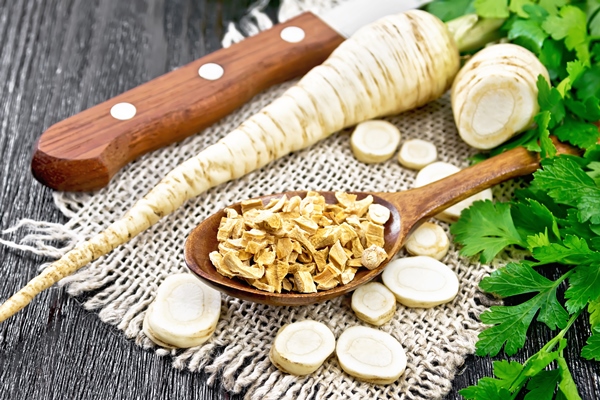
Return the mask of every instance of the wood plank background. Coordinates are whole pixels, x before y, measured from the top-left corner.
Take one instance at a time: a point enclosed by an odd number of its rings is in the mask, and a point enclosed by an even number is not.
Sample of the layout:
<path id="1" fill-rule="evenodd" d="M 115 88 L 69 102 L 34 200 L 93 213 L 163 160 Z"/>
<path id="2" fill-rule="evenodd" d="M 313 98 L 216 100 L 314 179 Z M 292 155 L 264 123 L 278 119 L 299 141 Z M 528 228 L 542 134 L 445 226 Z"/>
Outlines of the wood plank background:
<path id="1" fill-rule="evenodd" d="M 219 48 L 228 21 L 239 22 L 252 0 L 0 0 L 0 229 L 11 227 L 23 218 L 61 223 L 67 221 L 53 205 L 52 192 L 35 181 L 29 171 L 31 151 L 37 136 L 51 124 Z M 62 289 L 54 287 L 41 295 L 23 312 L 0 325 L 0 399 L 225 399 L 242 397 L 224 392 L 219 386 L 208 387 L 203 376 L 173 369 L 168 361 L 136 346 L 115 329 L 100 322 L 96 314 L 85 311 L 77 300 L 69 297 Z M 35 275 L 39 265 L 48 260 L 33 254 L 0 246 L 0 299 L 5 299 Z M 600 399 L 600 383 L 598 363 L 582 360 L 578 354 L 589 332 L 588 323 L 582 318 L 568 335 L 571 345 L 566 355 L 584 399 Z M 469 357 L 463 369 L 459 371 L 448 399 L 458 399 L 457 391 L 492 373 L 490 358 Z M 553 335 L 539 324 L 533 327 L 525 349 L 515 359 L 521 361 L 535 352 Z M 271 2 L 268 11 L 274 17 L 278 2 Z M 21 235 L 5 234 L 2 238 L 10 240 Z"/>

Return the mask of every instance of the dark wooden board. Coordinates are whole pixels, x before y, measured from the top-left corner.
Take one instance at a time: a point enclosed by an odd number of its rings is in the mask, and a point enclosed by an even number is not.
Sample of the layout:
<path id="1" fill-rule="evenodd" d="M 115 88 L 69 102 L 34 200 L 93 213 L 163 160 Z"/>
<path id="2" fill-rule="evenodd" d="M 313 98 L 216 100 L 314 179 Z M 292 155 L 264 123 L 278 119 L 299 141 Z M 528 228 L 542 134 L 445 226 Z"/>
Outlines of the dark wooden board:
<path id="1" fill-rule="evenodd" d="M 227 21 L 238 21 L 252 0 L 0 0 L 0 229 L 6 229 L 23 218 L 56 222 L 67 221 L 53 205 L 52 192 L 35 181 L 29 171 L 31 152 L 38 135 L 54 123 L 219 48 Z M 204 399 L 242 398 L 225 393 L 219 386 L 208 387 L 203 376 L 173 369 L 168 358 L 159 358 L 152 352 L 142 350 L 117 330 L 101 322 L 96 314 L 85 311 L 78 300 L 67 296 L 63 289 L 55 287 L 42 294 L 23 312 L 0 325 L 0 399 Z M 34 276 L 40 264 L 48 260 L 38 256 L 0 246 L 0 299 L 5 299 Z M 599 364 L 582 360 L 578 354 L 589 332 L 588 324 L 582 318 L 568 335 L 572 345 L 566 355 L 584 399 L 600 398 Z M 454 381 L 454 388 L 446 399 L 458 399 L 456 391 L 491 373 L 491 359 L 471 356 Z M 526 347 L 516 359 L 522 360 L 536 351 L 551 337 L 551 333 L 538 324 L 532 328 Z M 274 16 L 277 4 L 273 1 L 268 11 Z M 20 235 L 6 234 L 1 238 L 10 239 Z"/>

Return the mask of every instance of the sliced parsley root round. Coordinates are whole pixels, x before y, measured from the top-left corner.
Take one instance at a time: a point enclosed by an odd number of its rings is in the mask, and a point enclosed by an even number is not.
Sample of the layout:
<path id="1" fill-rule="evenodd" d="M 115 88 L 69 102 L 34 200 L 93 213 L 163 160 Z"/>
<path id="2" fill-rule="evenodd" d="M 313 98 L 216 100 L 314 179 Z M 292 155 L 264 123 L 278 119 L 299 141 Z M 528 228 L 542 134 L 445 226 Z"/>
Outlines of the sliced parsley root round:
<path id="1" fill-rule="evenodd" d="M 383 284 L 394 293 L 398 302 L 408 307 L 428 308 L 452 301 L 457 295 L 459 288 L 458 276 L 446 265 L 428 256 L 416 256 L 397 259 L 389 263 L 382 274 Z"/>
<path id="2" fill-rule="evenodd" d="M 269 356 L 270 361 L 279 369 L 284 372 L 300 376 L 309 374 L 317 370 L 323 363 L 335 350 L 335 337 L 329 328 L 322 323 L 311 320 L 305 320 L 285 325 L 279 330 L 270 351 Z"/>
<path id="3" fill-rule="evenodd" d="M 170 275 L 163 282 L 158 289 L 156 297 L 146 313 L 143 325 L 143 332 L 156 344 L 169 348 L 187 348 L 201 345 L 211 337 L 215 330 L 220 316 L 221 300 L 221 293 L 208 286 L 191 274 L 187 273 Z"/>
<path id="4" fill-rule="evenodd" d="M 398 155 L 398 160 L 401 165 L 407 168 L 419 170 L 436 161 L 437 157 L 437 150 L 434 144 L 428 141 L 417 139 L 407 140 L 402 146 Z"/>
<path id="5" fill-rule="evenodd" d="M 400 142 L 401 134 L 396 126 L 387 121 L 381 120 L 370 120 L 358 124 L 351 136 L 351 148 L 354 155 L 359 161 L 366 163 L 378 163 L 383 162 L 391 158 L 395 152 Z"/>
<path id="6" fill-rule="evenodd" d="M 380 326 L 390 321 L 394 314 L 396 309 L 396 299 L 393 293 L 385 286 L 378 282 L 369 282 L 358 287 L 352 294 L 351 306 L 357 317 L 362 320 L 373 325 Z"/>
<path id="7" fill-rule="evenodd" d="M 430 222 L 425 222 L 411 233 L 405 244 L 405 248 L 409 254 L 416 256 L 428 256 L 440 261 L 444 257 L 445 257 L 449 250 L 450 241 L 447 235 L 441 226 Z"/>
<path id="8" fill-rule="evenodd" d="M 405 352 L 401 345 L 394 337 L 387 333 L 379 330 L 362 326 L 354 326 L 345 330 L 338 339 L 335 351 L 340 365 L 345 372 L 361 380 L 378 384 L 390 384 L 397 380 L 404 372 L 407 364 Z"/>
<path id="9" fill-rule="evenodd" d="M 0 306 L 0 323 L 27 305 L 35 296 L 55 283 L 129 240 L 181 206 L 188 200 L 217 185 L 242 176 L 290 153 L 307 147 L 339 130 L 366 120 L 399 113 L 425 104 L 441 96 L 450 86 L 459 68 L 459 54 L 453 39 L 445 25 L 436 17 L 424 11 L 414 10 L 389 16 L 361 29 L 337 48 L 323 64 L 314 68 L 295 85 L 218 142 L 174 169 L 120 219 L 49 266 L 22 289 Z"/>
<path id="10" fill-rule="evenodd" d="M 461 138 L 472 147 L 485 150 L 498 146 L 530 126 L 539 110 L 537 99 L 538 90 L 536 84 L 538 76 L 542 75 L 549 81 L 548 71 L 533 53 L 520 46 L 506 43 L 493 45 L 480 51 L 471 58 L 460 71 L 454 82 L 451 93 L 451 99 L 454 118 Z"/>

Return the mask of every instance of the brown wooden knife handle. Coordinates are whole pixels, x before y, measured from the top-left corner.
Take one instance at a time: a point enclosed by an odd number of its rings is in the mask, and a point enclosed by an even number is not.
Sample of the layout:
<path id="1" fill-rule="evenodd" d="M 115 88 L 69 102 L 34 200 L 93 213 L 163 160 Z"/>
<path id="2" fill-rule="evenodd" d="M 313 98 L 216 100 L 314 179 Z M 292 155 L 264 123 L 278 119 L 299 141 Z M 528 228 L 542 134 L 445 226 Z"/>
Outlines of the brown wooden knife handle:
<path id="1" fill-rule="evenodd" d="M 89 191 L 104 187 L 123 166 L 141 155 L 185 138 L 218 121 L 270 86 L 301 76 L 313 67 L 323 62 L 344 38 L 313 14 L 305 13 L 297 17 L 258 34 L 228 48 L 222 49 L 55 124 L 42 134 L 36 144 L 32 162 L 32 174 L 43 184 L 60 191 Z M 129 103 L 135 107 L 135 115 L 129 119 L 119 120 L 111 115 L 111 109 L 119 103 Z M 222 76 L 216 79 L 210 74 L 221 72 L 218 66 L 222 67 Z M 211 71 L 209 66 L 216 67 L 216 71 Z M 291 38 L 292 43 L 281 38 Z"/>

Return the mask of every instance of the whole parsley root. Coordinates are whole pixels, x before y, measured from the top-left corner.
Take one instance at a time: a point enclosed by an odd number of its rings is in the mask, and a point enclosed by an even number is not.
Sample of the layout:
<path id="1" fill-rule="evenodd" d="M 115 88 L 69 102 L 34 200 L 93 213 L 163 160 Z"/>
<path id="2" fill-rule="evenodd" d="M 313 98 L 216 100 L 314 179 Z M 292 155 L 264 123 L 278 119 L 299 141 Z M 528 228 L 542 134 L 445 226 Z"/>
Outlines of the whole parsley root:
<path id="1" fill-rule="evenodd" d="M 120 219 L 86 242 L 70 251 L 29 282 L 26 286 L 0 306 L 0 322 L 5 320 L 27 305 L 35 296 L 58 281 L 129 240 L 181 206 L 188 200 L 221 183 L 240 177 L 290 153 L 309 146 L 337 131 L 365 120 L 399 113 L 425 104 L 441 96 L 449 87 L 459 68 L 459 54 L 453 39 L 445 25 L 436 17 L 423 11 L 413 10 L 408 12 L 386 17 L 360 30 L 337 48 L 323 64 L 313 69 L 294 86 L 217 143 L 207 148 L 172 171 L 154 188 Z"/>

